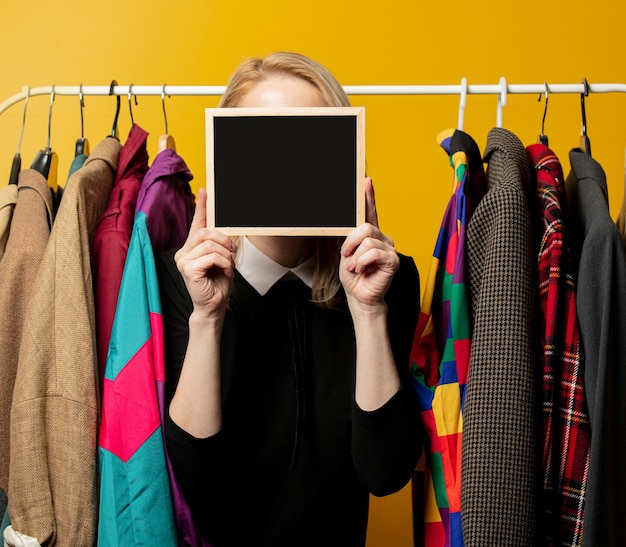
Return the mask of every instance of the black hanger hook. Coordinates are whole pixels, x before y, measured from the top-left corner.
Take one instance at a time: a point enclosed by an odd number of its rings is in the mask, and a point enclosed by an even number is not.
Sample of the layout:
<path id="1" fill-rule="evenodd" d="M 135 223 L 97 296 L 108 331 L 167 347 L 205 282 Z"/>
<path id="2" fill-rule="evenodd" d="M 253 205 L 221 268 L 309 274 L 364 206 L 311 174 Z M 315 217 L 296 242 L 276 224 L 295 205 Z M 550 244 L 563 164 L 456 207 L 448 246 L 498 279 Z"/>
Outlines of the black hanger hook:
<path id="1" fill-rule="evenodd" d="M 580 95 L 581 101 L 582 125 L 582 136 L 585 137 L 587 136 L 587 125 L 585 105 L 585 99 L 589 94 L 589 85 L 586 78 L 584 78 L 582 83 L 583 85 L 583 91 Z"/>
<path id="2" fill-rule="evenodd" d="M 21 128 L 18 142 L 17 151 L 13 159 L 9 180 L 9 184 L 13 184 L 17 185 L 19 180 L 19 174 L 21 170 L 21 156 L 20 152 L 26 120 L 26 115 L 28 102 L 30 95 L 30 87 L 26 86 L 24 89 L 26 94 Z"/>
<path id="3" fill-rule="evenodd" d="M 47 148 L 50 149 L 51 137 L 51 129 L 52 109 L 55 96 L 55 85 L 53 84 L 52 83 L 50 97 L 50 102 L 48 120 L 48 127 L 47 144 Z"/>
<path id="4" fill-rule="evenodd" d="M 539 142 L 543 144 L 548 145 L 548 139 L 545 133 L 545 122 L 547 114 L 548 108 L 550 90 L 548 86 L 547 82 L 544 81 L 545 92 L 545 101 L 544 108 L 541 125 L 541 133 L 539 137 Z M 538 101 L 541 101 L 541 92 L 538 97 Z"/>
<path id="5" fill-rule="evenodd" d="M 583 150 L 587 155 L 591 156 L 591 149 L 590 140 L 587 135 L 587 125 L 585 105 L 585 97 L 589 96 L 590 88 L 586 78 L 582 81 L 583 85 L 583 91 L 580 95 L 581 103 L 582 125 L 579 148 Z"/>
<path id="6" fill-rule="evenodd" d="M 111 136 L 117 138 L 118 121 L 120 109 L 120 97 L 118 94 L 116 97 L 116 110 L 112 127 Z M 114 95 L 114 87 L 118 85 L 116 80 L 112 80 L 109 91 L 109 95 Z"/>
<path id="7" fill-rule="evenodd" d="M 131 98 L 132 92 L 132 88 L 133 84 L 131 83 L 129 84 L 128 93 L 128 97 L 129 109 L 131 121 L 131 125 L 134 125 L 134 119 L 132 107 L 132 102 Z M 134 95 L 135 103 L 135 105 L 138 105 L 137 97 L 138 96 Z"/>
<path id="8" fill-rule="evenodd" d="M 84 135 L 84 114 L 83 112 L 85 105 L 83 90 L 83 85 L 82 82 L 79 86 L 79 94 L 80 116 L 80 127 L 81 125 L 80 137 L 76 140 L 75 147 L 75 157 L 89 154 L 89 145 L 87 140 Z"/>
<path id="9" fill-rule="evenodd" d="M 82 82 L 79 86 L 79 98 L 80 112 L 81 134 L 81 138 L 84 138 L 84 119 L 83 110 L 85 105 L 83 93 L 83 86 Z"/>
<path id="10" fill-rule="evenodd" d="M 165 90 L 166 84 L 163 84 L 161 98 L 162 96 L 162 106 L 164 118 L 165 128 L 165 134 L 168 134 L 168 123 L 165 105 Z"/>

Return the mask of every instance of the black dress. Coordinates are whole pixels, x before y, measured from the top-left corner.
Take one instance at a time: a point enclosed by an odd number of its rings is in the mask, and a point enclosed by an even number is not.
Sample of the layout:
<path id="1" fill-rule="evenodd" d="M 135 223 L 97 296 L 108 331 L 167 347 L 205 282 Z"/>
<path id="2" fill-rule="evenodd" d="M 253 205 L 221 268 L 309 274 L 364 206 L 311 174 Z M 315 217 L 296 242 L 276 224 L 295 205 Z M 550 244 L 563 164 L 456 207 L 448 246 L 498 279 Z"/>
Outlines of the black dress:
<path id="1" fill-rule="evenodd" d="M 324 310 L 310 303 L 311 290 L 299 280 L 279 281 L 262 297 L 236 272 L 222 336 L 222 378 L 223 424 L 220 433 L 205 439 L 193 438 L 166 417 L 167 449 L 179 482 L 202 533 L 215 546 L 364 546 L 366 534 L 369 494 L 384 495 L 397 491 L 409 481 L 421 451 L 423 436 L 421 422 L 409 371 L 410 348 L 419 309 L 419 278 L 412 258 L 401 256 L 401 265 L 386 296 L 391 342 L 403 387 L 387 404 L 372 413 L 360 410 L 354 400 L 355 372 L 355 342 L 352 321 L 346 306 L 338 310 Z M 192 304 L 171 252 L 157 255 L 165 331 L 168 397 L 173 395 L 185 355 Z"/>

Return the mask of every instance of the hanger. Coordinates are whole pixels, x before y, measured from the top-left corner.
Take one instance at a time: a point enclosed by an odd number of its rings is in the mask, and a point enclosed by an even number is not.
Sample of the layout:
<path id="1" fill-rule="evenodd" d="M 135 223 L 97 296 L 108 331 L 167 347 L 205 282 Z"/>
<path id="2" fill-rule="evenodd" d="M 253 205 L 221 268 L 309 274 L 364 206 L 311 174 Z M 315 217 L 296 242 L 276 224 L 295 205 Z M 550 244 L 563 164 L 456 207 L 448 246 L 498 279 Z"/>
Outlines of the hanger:
<path id="1" fill-rule="evenodd" d="M 119 140 L 117 136 L 118 126 L 118 121 L 120 109 L 120 104 L 121 100 L 119 94 L 116 97 L 116 109 L 111 132 L 110 136 Z M 118 85 L 116 80 L 112 80 L 109 90 L 109 95 L 114 95 L 114 87 Z"/>
<path id="2" fill-rule="evenodd" d="M 462 77 L 460 87 L 461 87 L 458 114 L 458 118 L 457 129 L 462 131 L 464 127 L 464 116 L 466 104 L 466 100 L 468 91 L 467 81 L 466 77 Z"/>
<path id="3" fill-rule="evenodd" d="M 166 149 L 171 149 L 175 151 L 176 147 L 174 139 L 168 132 L 168 123 L 166 111 L 165 106 L 165 90 L 166 84 L 163 84 L 161 96 L 162 98 L 162 106 L 164 118 L 165 128 L 165 133 L 160 136 L 158 143 L 158 153 Z"/>
<path id="4" fill-rule="evenodd" d="M 21 170 L 21 157 L 20 153 L 22 140 L 25 126 L 26 118 L 26 114 L 28 102 L 30 95 L 30 87 L 26 86 L 25 89 L 26 93 L 23 116 L 22 125 L 18 142 L 17 151 L 13 159 L 11 169 L 9 180 L 9 184 L 18 184 L 19 174 Z"/>
<path id="5" fill-rule="evenodd" d="M 90 152 L 89 142 L 84 136 L 84 121 L 83 110 L 85 105 L 83 96 L 82 87 L 82 82 L 79 87 L 80 121 L 81 119 L 81 136 L 77 140 L 75 146 L 75 157 L 82 155 L 88 156 Z"/>
<path id="6" fill-rule="evenodd" d="M 541 125 L 541 132 L 538 138 L 538 142 L 548 147 L 548 136 L 544 133 L 546 115 L 547 115 L 549 95 L 550 91 L 548 85 L 544 80 L 545 94 L 545 101 L 543 115 Z M 541 92 L 539 95 L 538 101 L 541 101 Z"/>
<path id="7" fill-rule="evenodd" d="M 587 126 L 585 104 L 585 99 L 589 94 L 589 85 L 586 78 L 584 78 L 582 84 L 583 82 L 583 91 L 580 95 L 581 102 L 582 124 L 581 135 L 580 139 L 579 146 L 585 153 L 591 156 L 591 148 L 590 141 L 587 135 Z"/>
<path id="8" fill-rule="evenodd" d="M 129 111 L 131 123 L 131 127 L 135 125 L 132 107 L 132 99 L 131 101 L 132 93 L 132 88 L 133 84 L 131 83 L 130 82 L 128 89 L 128 101 Z M 135 105 L 138 105 L 137 96 L 135 95 L 134 97 L 135 101 Z"/>
<path id="9" fill-rule="evenodd" d="M 624 191 L 620 211 L 616 220 L 616 223 L 622 236 L 626 240 L 626 148 L 625 146 L 624 163 Z"/>
<path id="10" fill-rule="evenodd" d="M 502 112 L 503 108 L 506 104 L 507 96 L 507 88 L 506 79 L 502 76 L 499 81 L 500 88 L 500 92 L 498 95 L 497 110 L 496 127 L 501 128 L 502 126 Z"/>
<path id="11" fill-rule="evenodd" d="M 54 153 L 50 147 L 51 133 L 52 108 L 55 96 L 55 85 L 53 84 L 51 88 L 48 121 L 48 129 L 47 144 L 44 150 L 39 150 L 31 165 L 31 169 L 35 170 L 42 174 L 48 181 L 50 187 L 55 193 L 58 189 L 57 180 L 57 173 L 58 157 L 55 151 Z"/>

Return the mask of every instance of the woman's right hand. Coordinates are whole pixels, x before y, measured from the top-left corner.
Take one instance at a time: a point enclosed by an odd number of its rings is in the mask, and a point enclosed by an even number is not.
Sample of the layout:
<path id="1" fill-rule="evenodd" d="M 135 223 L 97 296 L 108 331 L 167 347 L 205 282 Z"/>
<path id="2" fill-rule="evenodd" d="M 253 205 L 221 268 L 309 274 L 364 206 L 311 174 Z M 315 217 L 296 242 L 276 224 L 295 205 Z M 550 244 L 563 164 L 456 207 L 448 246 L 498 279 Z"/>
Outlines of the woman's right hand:
<path id="1" fill-rule="evenodd" d="M 233 255 L 237 247 L 229 237 L 216 230 L 206 226 L 206 208 L 207 196 L 205 188 L 200 188 L 198 194 L 194 216 L 186 242 L 175 254 L 175 262 L 182 276 L 194 306 L 194 314 L 198 315 L 207 319 L 222 319 L 224 315 L 228 301 L 234 275 L 234 259 Z"/>

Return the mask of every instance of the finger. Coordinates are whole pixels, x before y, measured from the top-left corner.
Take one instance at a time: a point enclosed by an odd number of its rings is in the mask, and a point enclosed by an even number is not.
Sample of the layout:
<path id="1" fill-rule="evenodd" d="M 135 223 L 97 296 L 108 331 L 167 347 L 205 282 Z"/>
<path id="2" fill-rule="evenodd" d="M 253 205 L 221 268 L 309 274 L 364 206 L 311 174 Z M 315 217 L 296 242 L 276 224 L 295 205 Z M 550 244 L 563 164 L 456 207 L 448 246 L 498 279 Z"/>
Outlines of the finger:
<path id="1" fill-rule="evenodd" d="M 375 194 L 373 184 L 371 177 L 366 177 L 364 185 L 365 190 L 366 212 L 366 222 L 373 225 L 373 226 L 379 227 L 378 217 L 375 200 Z"/>
<path id="2" fill-rule="evenodd" d="M 210 275 L 215 275 L 216 270 L 228 277 L 234 276 L 235 262 L 231 253 L 221 253 L 218 248 L 215 252 L 208 252 L 195 256 L 185 255 L 176 265 L 184 279 L 192 281 L 199 281 Z"/>
<path id="3" fill-rule="evenodd" d="M 376 246 L 367 249 L 349 258 L 346 264 L 347 269 L 356 273 L 362 273 L 373 267 L 393 273 L 399 268 L 399 259 L 396 253 L 380 247 Z"/>
<path id="4" fill-rule="evenodd" d="M 185 278 L 194 280 L 198 280 L 206 276 L 209 271 L 220 270 L 227 276 L 231 278 L 234 274 L 234 259 L 230 253 L 224 254 L 217 251 L 203 254 L 194 258 L 186 257 L 177 264 L 179 269 Z"/>
<path id="5" fill-rule="evenodd" d="M 367 238 L 371 238 L 378 240 L 391 247 L 395 247 L 393 240 L 384 234 L 375 226 L 368 223 L 366 223 L 359 226 L 348 235 L 344 241 L 341 248 L 341 254 L 345 256 L 350 256 Z"/>
<path id="6" fill-rule="evenodd" d="M 229 256 L 237 250 L 237 247 L 230 237 L 216 230 L 204 228 L 190 234 L 183 247 L 176 252 L 175 259 L 177 261 L 184 259 L 194 259 L 211 252 L 218 252 L 224 256 Z"/>
<path id="7" fill-rule="evenodd" d="M 387 253 L 396 254 L 395 248 L 389 245 L 385 242 L 376 238 L 368 237 L 363 240 L 360 245 L 357 246 L 351 256 L 345 257 L 347 258 L 352 269 L 354 269 L 358 263 L 365 264 L 361 257 L 368 253 L 372 256 L 371 252 L 377 250 L 383 253 Z"/>

